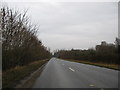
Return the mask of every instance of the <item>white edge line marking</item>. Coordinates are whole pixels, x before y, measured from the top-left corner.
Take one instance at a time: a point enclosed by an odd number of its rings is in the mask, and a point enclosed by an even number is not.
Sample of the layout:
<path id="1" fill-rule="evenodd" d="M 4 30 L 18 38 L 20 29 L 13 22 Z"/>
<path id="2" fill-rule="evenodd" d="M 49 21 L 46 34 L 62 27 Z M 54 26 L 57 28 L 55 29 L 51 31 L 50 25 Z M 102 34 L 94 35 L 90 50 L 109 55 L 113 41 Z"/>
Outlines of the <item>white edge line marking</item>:
<path id="1" fill-rule="evenodd" d="M 69 67 L 70 70 L 74 72 L 75 70 Z"/>

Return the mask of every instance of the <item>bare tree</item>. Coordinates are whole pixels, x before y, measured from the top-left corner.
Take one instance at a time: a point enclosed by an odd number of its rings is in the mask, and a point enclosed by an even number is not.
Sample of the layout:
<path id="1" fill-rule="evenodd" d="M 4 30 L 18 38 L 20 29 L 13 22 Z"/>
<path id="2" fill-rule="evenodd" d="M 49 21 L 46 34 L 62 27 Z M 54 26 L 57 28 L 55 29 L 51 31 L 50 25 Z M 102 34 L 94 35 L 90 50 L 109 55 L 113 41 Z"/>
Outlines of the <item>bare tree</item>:
<path id="1" fill-rule="evenodd" d="M 25 12 L 22 14 L 17 11 L 12 11 L 14 10 L 7 8 L 9 7 L 3 7 L 2 9 L 1 7 L 0 16 L 1 20 L 0 24 L 0 28 L 2 32 L 2 36 L 3 40 L 2 45 L 3 45 L 2 49 L 3 55 L 3 70 L 8 69 L 10 67 L 14 67 L 18 65 L 24 65 L 29 63 L 35 60 L 47 58 L 50 56 L 50 52 L 43 46 L 40 40 L 38 40 L 37 36 L 36 36 L 38 28 L 36 25 L 32 25 L 30 21 L 29 23 L 29 19 L 26 15 L 26 12 Z"/>

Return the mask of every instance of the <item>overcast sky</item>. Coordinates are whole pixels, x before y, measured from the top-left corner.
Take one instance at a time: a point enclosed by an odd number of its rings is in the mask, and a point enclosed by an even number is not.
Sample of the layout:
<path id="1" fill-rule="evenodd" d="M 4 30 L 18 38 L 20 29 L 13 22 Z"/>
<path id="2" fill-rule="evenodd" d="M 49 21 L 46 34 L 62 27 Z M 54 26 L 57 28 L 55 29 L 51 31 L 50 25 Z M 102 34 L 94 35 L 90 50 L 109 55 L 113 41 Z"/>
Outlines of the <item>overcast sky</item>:
<path id="1" fill-rule="evenodd" d="M 51 48 L 51 51 L 58 49 L 69 49 L 73 48 L 82 49 L 87 49 L 93 47 L 95 47 L 95 45 L 100 44 L 101 41 L 105 41 L 109 43 L 114 43 L 115 38 L 118 37 L 118 3 L 116 2 L 59 2 L 59 0 L 56 1 L 58 2 L 52 2 L 48 1 L 44 2 L 8 2 L 7 5 L 11 7 L 20 11 L 28 9 L 28 15 L 31 19 L 32 22 L 40 26 L 39 28 L 38 37 L 42 41 L 44 45 Z M 30 0 L 33 1 L 35 0 Z"/>

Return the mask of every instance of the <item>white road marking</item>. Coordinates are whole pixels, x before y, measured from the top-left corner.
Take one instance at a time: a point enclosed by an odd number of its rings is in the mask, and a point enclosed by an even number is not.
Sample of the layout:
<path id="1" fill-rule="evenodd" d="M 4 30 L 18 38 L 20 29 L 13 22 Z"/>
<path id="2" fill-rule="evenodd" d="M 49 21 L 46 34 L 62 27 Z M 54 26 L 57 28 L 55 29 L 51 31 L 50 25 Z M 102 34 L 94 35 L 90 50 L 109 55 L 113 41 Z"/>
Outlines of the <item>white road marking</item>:
<path id="1" fill-rule="evenodd" d="M 92 87 L 94 86 L 96 86 L 92 84 L 88 85 Z"/>
<path id="2" fill-rule="evenodd" d="M 69 67 L 70 70 L 74 72 L 75 70 Z"/>
<path id="3" fill-rule="evenodd" d="M 63 63 L 62 65 L 64 65 Z"/>

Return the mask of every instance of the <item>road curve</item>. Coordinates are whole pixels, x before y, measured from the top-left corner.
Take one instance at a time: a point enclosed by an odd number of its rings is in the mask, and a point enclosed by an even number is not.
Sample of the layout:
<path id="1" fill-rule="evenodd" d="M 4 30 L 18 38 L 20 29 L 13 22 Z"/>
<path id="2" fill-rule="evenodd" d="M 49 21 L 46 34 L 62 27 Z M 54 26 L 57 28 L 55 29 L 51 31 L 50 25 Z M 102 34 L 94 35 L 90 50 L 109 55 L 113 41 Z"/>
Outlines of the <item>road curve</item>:
<path id="1" fill-rule="evenodd" d="M 33 85 L 33 88 L 118 88 L 118 71 L 116 70 L 109 69 L 95 66 L 91 65 L 84 64 L 73 62 L 63 60 L 55 58 L 52 58 L 47 64 L 45 67 L 45 68 L 39 77 L 38 77 Z"/>

